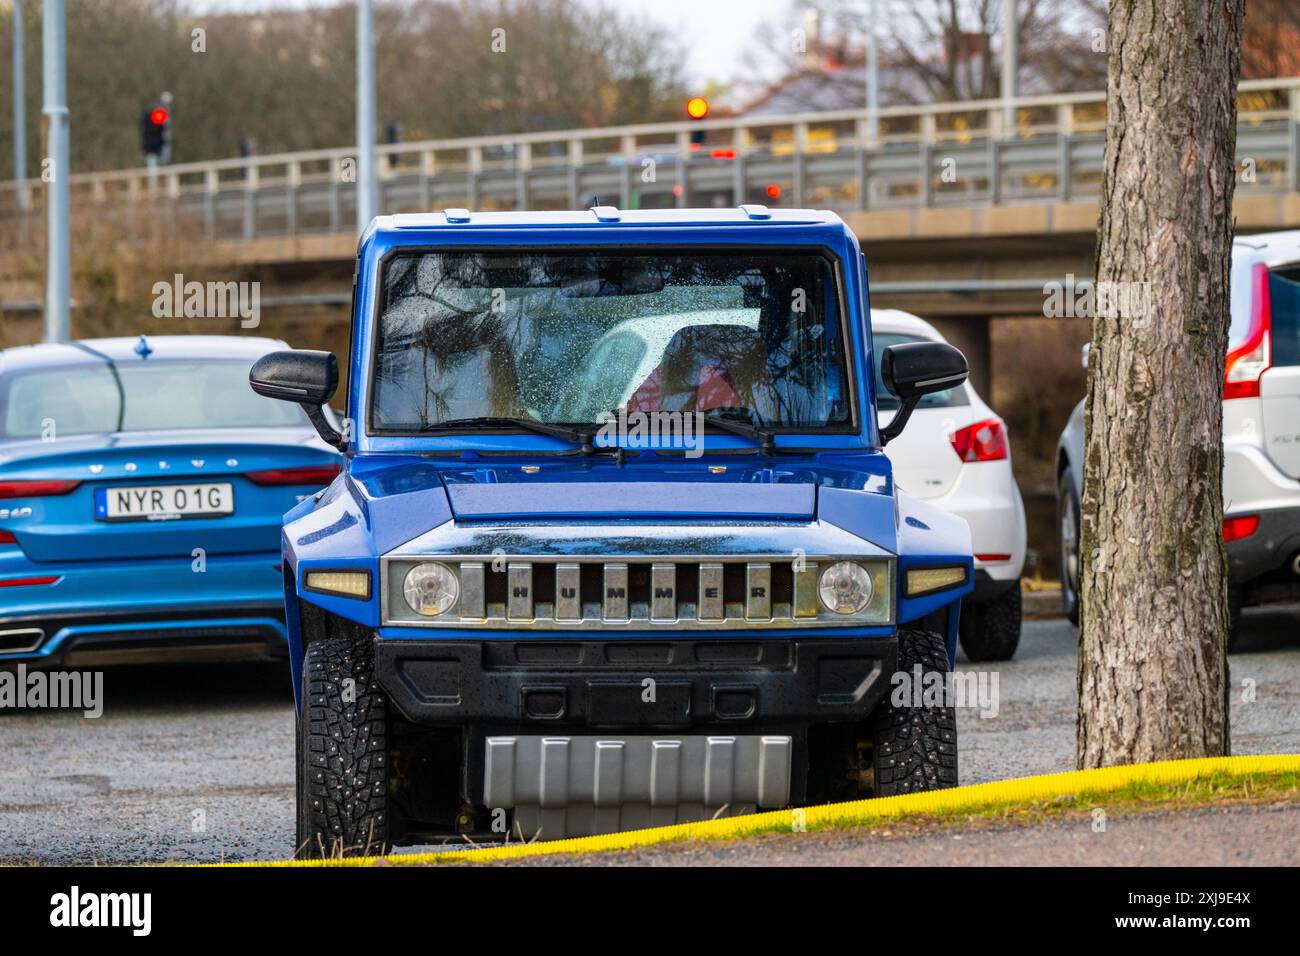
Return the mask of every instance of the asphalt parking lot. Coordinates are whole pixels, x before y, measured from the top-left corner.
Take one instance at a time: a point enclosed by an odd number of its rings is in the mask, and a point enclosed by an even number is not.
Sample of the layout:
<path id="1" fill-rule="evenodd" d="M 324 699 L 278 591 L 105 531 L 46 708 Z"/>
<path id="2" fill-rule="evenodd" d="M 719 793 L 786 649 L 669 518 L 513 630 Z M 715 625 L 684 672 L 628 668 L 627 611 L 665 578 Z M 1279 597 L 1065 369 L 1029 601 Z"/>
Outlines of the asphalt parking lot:
<path id="1" fill-rule="evenodd" d="M 259 860 L 286 858 L 293 850 L 294 720 L 288 674 L 283 665 L 210 665 L 107 671 L 104 716 L 92 720 L 69 712 L 0 712 L 0 862 L 15 863 Z M 1066 621 L 1028 621 L 1017 659 L 998 668 L 998 714 L 984 719 L 971 709 L 959 713 L 961 781 L 970 783 L 1072 769 L 1075 713 L 1075 635 Z M 1234 754 L 1300 752 L 1300 636 L 1294 610 L 1247 613 L 1250 629 L 1232 659 L 1232 735 Z M 1254 701 L 1244 700 L 1245 681 L 1253 681 Z"/>

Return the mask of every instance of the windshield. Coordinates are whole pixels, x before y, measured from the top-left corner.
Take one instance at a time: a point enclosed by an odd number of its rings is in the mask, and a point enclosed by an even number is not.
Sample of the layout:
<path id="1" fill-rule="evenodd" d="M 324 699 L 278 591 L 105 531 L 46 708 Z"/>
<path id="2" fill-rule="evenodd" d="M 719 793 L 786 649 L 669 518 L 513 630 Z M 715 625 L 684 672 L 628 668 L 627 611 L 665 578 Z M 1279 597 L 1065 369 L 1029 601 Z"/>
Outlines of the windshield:
<path id="1" fill-rule="evenodd" d="M 0 377 L 0 424 L 3 438 L 16 439 L 123 431 L 294 426 L 307 424 L 303 412 L 295 405 L 258 396 L 247 385 L 251 363 L 235 361 L 149 361 L 112 366 L 104 364 L 43 368 Z"/>
<path id="2" fill-rule="evenodd" d="M 757 426 L 775 429 L 844 429 L 852 420 L 836 275 L 829 261 L 819 253 L 715 252 L 701 249 L 688 252 L 443 252 L 403 256 L 388 262 L 383 278 L 370 422 L 374 431 L 420 432 L 444 422 L 485 417 L 529 418 L 555 424 L 591 424 L 610 411 L 701 412 L 736 409 Z"/>
<path id="3" fill-rule="evenodd" d="M 899 399 L 885 387 L 880 370 L 881 358 L 885 350 L 893 345 L 932 341 L 931 339 L 905 334 L 873 332 L 874 370 L 878 411 L 896 411 L 900 406 Z M 918 409 L 950 407 L 969 405 L 969 400 L 965 385 L 959 385 L 952 388 L 923 395 L 917 405 Z"/>

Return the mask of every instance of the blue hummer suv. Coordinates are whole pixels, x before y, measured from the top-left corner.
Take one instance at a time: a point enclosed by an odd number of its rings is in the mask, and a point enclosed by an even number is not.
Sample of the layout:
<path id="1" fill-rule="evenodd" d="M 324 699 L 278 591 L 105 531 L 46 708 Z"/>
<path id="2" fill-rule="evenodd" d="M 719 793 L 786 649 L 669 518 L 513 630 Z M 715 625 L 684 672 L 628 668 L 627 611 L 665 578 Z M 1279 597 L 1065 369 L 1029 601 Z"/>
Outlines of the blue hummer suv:
<path id="1" fill-rule="evenodd" d="M 624 211 L 599 205 L 588 211 L 402 215 L 375 219 L 359 242 L 344 432 L 323 413 L 340 377 L 333 354 L 290 350 L 263 357 L 249 375 L 256 392 L 301 404 L 324 438 L 347 457 L 339 478 L 284 516 L 283 569 L 298 724 L 298 855 L 362 854 L 457 834 L 548 839 L 957 784 L 956 716 L 944 691 L 955 653 L 960 599 L 971 590 L 972 562 L 968 526 L 897 489 L 881 447 L 901 431 L 920 396 L 965 380 L 966 359 L 944 342 L 904 343 L 884 351 L 881 378 L 903 407 L 886 428 L 878 426 L 865 266 L 854 235 L 830 212 L 765 209 Z"/>

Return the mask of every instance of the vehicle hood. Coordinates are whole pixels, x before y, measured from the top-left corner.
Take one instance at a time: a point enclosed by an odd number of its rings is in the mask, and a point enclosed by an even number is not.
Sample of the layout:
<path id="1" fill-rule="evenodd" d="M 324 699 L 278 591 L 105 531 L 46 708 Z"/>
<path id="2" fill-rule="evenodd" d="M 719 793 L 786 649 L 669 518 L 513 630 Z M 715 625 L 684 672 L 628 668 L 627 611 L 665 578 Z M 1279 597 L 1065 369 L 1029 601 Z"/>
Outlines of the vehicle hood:
<path id="1" fill-rule="evenodd" d="M 450 521 L 458 527 L 522 522 L 582 525 L 726 523 L 802 525 L 819 521 L 819 505 L 834 497 L 837 515 L 851 514 L 849 523 L 876 530 L 869 540 L 892 551 L 895 505 L 889 461 L 878 452 L 859 455 L 759 461 L 630 461 L 621 467 L 607 458 L 539 462 L 535 460 L 438 463 L 423 459 L 354 460 L 349 477 L 366 511 L 376 553 L 384 554 Z"/>
<path id="2" fill-rule="evenodd" d="M 810 520 L 815 514 L 816 486 L 812 476 L 770 469 L 746 469 L 743 473 L 714 475 L 698 468 L 682 474 L 660 471 L 637 474 L 607 474 L 601 479 L 589 472 L 564 470 L 527 475 L 515 470 L 489 469 L 441 474 L 452 511 L 457 520 L 521 520 L 559 518 L 586 520 L 665 518 Z"/>

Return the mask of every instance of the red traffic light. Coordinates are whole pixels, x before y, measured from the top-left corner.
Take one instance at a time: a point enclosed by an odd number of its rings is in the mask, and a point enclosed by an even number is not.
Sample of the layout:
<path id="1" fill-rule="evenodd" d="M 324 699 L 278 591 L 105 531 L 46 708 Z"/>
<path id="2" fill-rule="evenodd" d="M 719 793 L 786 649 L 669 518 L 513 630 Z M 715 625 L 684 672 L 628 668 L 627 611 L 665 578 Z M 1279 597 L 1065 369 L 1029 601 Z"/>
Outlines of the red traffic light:
<path id="1" fill-rule="evenodd" d="M 769 184 L 766 189 L 766 193 L 769 198 L 776 199 L 780 198 L 782 192 L 781 187 L 777 184 Z"/>
<path id="2" fill-rule="evenodd" d="M 686 112 L 690 118 L 698 120 L 706 117 L 709 111 L 709 103 L 702 97 L 696 96 L 691 98 L 687 101 L 686 108 Z"/>
<path id="3" fill-rule="evenodd" d="M 166 109 L 159 107 L 153 109 L 150 114 L 150 122 L 156 126 L 161 126 L 165 125 L 168 119 L 168 113 Z"/>

